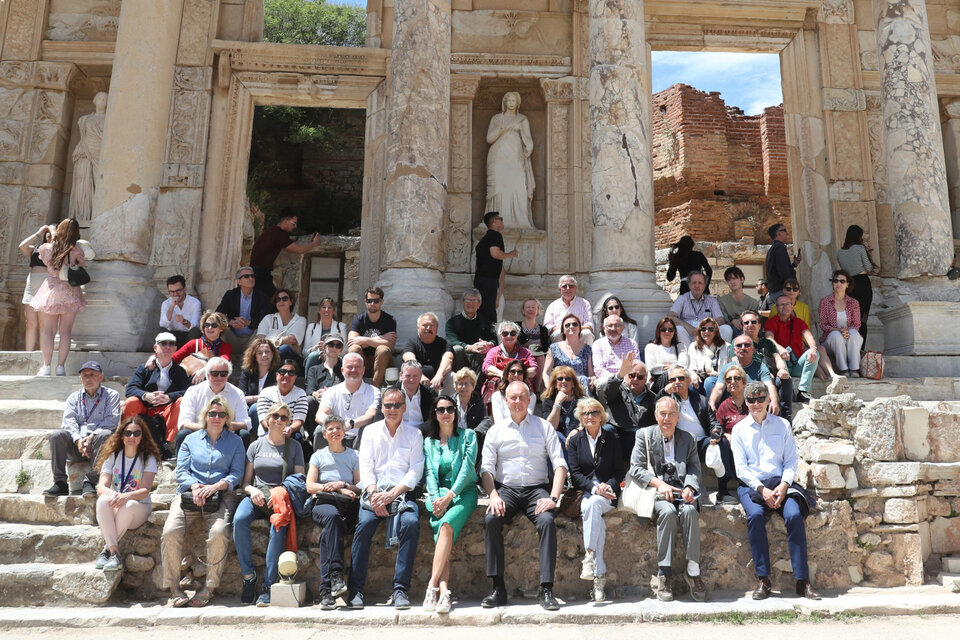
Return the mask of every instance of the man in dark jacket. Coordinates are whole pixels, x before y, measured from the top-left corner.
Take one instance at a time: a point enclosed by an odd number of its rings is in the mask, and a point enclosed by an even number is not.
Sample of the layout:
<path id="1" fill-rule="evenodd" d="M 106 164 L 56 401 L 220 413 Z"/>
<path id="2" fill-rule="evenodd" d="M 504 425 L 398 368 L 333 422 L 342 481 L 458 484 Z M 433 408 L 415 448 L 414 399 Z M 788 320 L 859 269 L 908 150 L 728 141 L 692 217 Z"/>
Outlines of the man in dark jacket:
<path id="1" fill-rule="evenodd" d="M 655 424 L 654 409 L 655 397 L 646 389 L 647 373 L 644 363 L 638 360 L 634 362 L 634 352 L 629 352 L 623 357 L 619 371 L 615 376 L 608 377 L 597 382 L 597 396 L 607 409 L 609 421 L 608 430 L 615 429 L 620 439 L 625 461 L 627 461 L 633 449 L 636 431 L 641 428 Z"/>
<path id="2" fill-rule="evenodd" d="M 801 263 L 801 257 L 799 249 L 795 258 L 790 258 L 786 245 L 788 234 L 784 225 L 778 223 L 771 226 L 767 231 L 773 243 L 765 256 L 765 267 L 768 290 L 768 299 L 773 304 L 782 292 L 784 282 L 788 279 L 796 278 L 796 267 Z"/>
<path id="3" fill-rule="evenodd" d="M 255 289 L 256 277 L 251 267 L 240 267 L 236 273 L 237 287 L 225 292 L 216 310 L 227 317 L 229 326 L 227 333 L 224 337 L 234 348 L 234 352 L 242 355 L 247 343 L 255 332 L 262 318 L 272 312 L 269 299 L 263 292 Z"/>
<path id="4" fill-rule="evenodd" d="M 180 400 L 191 383 L 188 375 L 182 367 L 171 360 L 176 348 L 176 337 L 168 332 L 161 332 L 156 336 L 154 346 L 154 357 L 145 364 L 140 364 L 133 374 L 125 390 L 126 399 L 123 406 L 121 420 L 134 415 L 143 416 L 155 441 L 166 457 L 174 451 L 164 444 L 173 442 L 176 435 L 179 414 Z"/>

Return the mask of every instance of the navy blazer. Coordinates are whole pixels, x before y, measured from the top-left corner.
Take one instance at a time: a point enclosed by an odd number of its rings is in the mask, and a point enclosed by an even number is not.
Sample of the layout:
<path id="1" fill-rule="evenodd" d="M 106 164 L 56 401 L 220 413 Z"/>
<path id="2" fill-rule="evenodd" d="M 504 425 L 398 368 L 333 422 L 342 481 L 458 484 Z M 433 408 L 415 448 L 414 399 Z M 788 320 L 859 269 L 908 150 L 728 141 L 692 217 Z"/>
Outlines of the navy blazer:
<path id="1" fill-rule="evenodd" d="M 135 371 L 125 389 L 125 396 L 141 399 L 145 393 L 158 391 L 157 385 L 160 375 L 160 368 L 157 364 L 151 371 L 142 363 Z M 180 364 L 172 363 L 169 371 L 170 385 L 166 393 L 173 402 L 182 397 L 191 384 L 190 377 Z"/>
<path id="2" fill-rule="evenodd" d="M 236 386 L 242 391 L 245 396 L 257 396 L 260 394 L 258 370 L 251 372 L 241 368 L 241 373 Z M 276 385 L 276 370 L 268 372 L 264 385 L 264 388 Z"/>
<path id="3" fill-rule="evenodd" d="M 613 432 L 601 429 L 597 444 L 597 456 L 591 455 L 589 439 L 585 428 L 569 438 L 567 445 L 567 457 L 572 482 L 575 488 L 581 490 L 586 494 L 591 493 L 594 487 L 602 483 L 607 483 L 619 497 L 621 490 L 620 483 L 626 477 L 622 451 L 618 436 Z"/>
<path id="4" fill-rule="evenodd" d="M 268 314 L 273 312 L 269 299 L 262 291 L 254 289 L 251 302 L 251 318 L 249 328 L 255 333 L 263 317 Z M 240 315 L 240 307 L 241 291 L 239 286 L 225 292 L 215 311 L 222 313 L 227 317 L 228 321 Z"/>

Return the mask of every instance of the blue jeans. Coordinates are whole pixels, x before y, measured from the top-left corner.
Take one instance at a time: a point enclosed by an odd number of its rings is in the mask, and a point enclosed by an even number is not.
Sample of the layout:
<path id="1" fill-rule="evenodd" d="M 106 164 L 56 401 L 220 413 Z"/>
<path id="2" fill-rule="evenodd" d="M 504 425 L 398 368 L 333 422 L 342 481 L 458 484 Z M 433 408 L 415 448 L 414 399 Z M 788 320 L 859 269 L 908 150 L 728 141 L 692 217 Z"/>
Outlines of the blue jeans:
<path id="1" fill-rule="evenodd" d="M 253 521 L 267 517 L 264 511 L 255 507 L 249 497 L 245 497 L 238 506 L 233 518 L 233 539 L 241 569 L 242 575 L 252 575 L 255 571 L 252 558 L 252 548 L 250 526 Z M 280 556 L 285 550 L 285 542 L 287 527 L 283 526 L 278 530 L 270 523 L 269 528 L 269 538 L 265 562 L 265 575 L 263 583 L 265 589 L 277 581 L 278 573 L 278 561 Z"/>
<path id="2" fill-rule="evenodd" d="M 352 564 L 349 585 L 350 596 L 364 591 L 372 540 L 380 522 L 392 516 L 379 517 L 373 511 L 360 507 L 358 521 L 352 544 Z M 419 509 L 413 509 L 401 513 L 398 535 L 399 545 L 395 567 L 393 588 L 409 592 L 420 530 L 419 525 Z"/>
<path id="3" fill-rule="evenodd" d="M 746 513 L 749 539 L 757 576 L 766 577 L 770 575 L 769 545 L 766 530 L 767 514 L 773 511 L 766 505 L 758 504 L 751 499 L 749 487 L 741 485 L 738 489 L 740 502 Z M 788 548 L 795 580 L 809 580 L 807 545 L 804 520 L 800 505 L 795 497 L 788 496 L 777 511 L 783 517 L 787 533 Z"/>
<path id="4" fill-rule="evenodd" d="M 819 354 L 817 349 L 808 349 L 797 360 L 787 363 L 787 369 L 792 376 L 799 376 L 799 390 L 809 394 L 811 390 L 813 378 L 818 366 L 819 358 Z M 813 362 L 809 362 L 808 357 L 812 351 L 814 358 Z"/>

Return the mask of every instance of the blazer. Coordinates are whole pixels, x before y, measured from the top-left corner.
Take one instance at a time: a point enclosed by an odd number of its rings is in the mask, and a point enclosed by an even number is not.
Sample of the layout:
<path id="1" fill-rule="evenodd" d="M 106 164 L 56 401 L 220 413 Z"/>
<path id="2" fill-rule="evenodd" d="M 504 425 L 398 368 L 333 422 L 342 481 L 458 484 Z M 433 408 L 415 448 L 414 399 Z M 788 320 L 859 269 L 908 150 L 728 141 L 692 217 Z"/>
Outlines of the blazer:
<path id="1" fill-rule="evenodd" d="M 238 388 L 242 391 L 245 396 L 258 396 L 260 393 L 258 371 L 252 372 L 242 369 L 237 385 Z M 264 383 L 264 388 L 276 385 L 276 371 L 270 371 L 267 375 L 266 379 Z"/>
<path id="2" fill-rule="evenodd" d="M 602 483 L 608 484 L 619 497 L 621 490 L 620 483 L 626 477 L 621 446 L 616 434 L 601 428 L 597 443 L 595 457 L 590 450 L 589 439 L 585 429 L 574 434 L 567 442 L 567 457 L 572 482 L 575 488 L 581 490 L 586 494 L 591 493 L 594 487 Z"/>
<path id="3" fill-rule="evenodd" d="M 428 385 L 422 383 L 419 385 L 420 399 L 420 409 L 425 425 L 429 424 L 433 410 L 438 394 Z M 377 414 L 373 421 L 384 420 L 382 409 L 382 394 L 378 401 Z M 425 433 L 426 426 L 425 426 L 421 433 Z M 406 402 L 406 391 L 404 398 Z"/>
<path id="4" fill-rule="evenodd" d="M 629 474 L 645 488 L 654 477 L 662 477 L 664 460 L 663 451 L 663 437 L 658 424 L 645 428 L 636 434 L 636 442 L 632 453 Z M 701 471 L 696 442 L 691 434 L 679 429 L 674 430 L 674 454 L 678 476 L 682 479 L 684 486 L 688 486 L 696 493 L 700 493 L 700 481 Z M 645 445 L 648 438 L 650 446 L 649 454 Z M 653 469 L 653 474 L 648 468 L 648 458 Z"/>
<path id="5" fill-rule="evenodd" d="M 306 391 L 309 395 L 321 388 L 327 388 L 344 381 L 344 377 L 342 373 L 342 361 L 338 360 L 337 364 L 334 367 L 332 375 L 322 361 L 310 368 L 307 372 L 307 378 Z"/>
<path id="6" fill-rule="evenodd" d="M 476 429 L 479 424 L 487 417 L 486 407 L 479 394 L 474 393 L 471 397 L 466 409 L 466 424 L 469 429 Z"/>
<path id="7" fill-rule="evenodd" d="M 137 367 L 125 389 L 125 397 L 136 397 L 142 400 L 143 395 L 148 392 L 154 392 L 158 390 L 157 384 L 160 377 L 160 366 L 155 366 L 152 371 L 142 364 Z M 190 376 L 186 372 L 179 364 L 172 363 L 169 371 L 170 385 L 166 393 L 173 402 L 182 397 L 191 384 Z"/>
<path id="8" fill-rule="evenodd" d="M 616 376 L 612 376 L 597 382 L 597 393 L 601 402 L 605 404 L 608 412 L 608 421 L 622 431 L 634 431 L 638 429 L 655 423 L 654 410 L 654 395 L 645 389 L 638 404 L 634 399 L 633 393 L 623 384 L 623 380 Z"/>
<path id="9" fill-rule="evenodd" d="M 249 328 L 255 333 L 263 317 L 268 314 L 273 312 L 269 299 L 263 292 L 255 289 L 252 294 L 251 307 L 251 316 Z M 216 310 L 224 314 L 230 320 L 240 315 L 240 305 L 241 291 L 239 286 L 225 292 Z"/>
<path id="10" fill-rule="evenodd" d="M 476 485 L 477 437 L 473 430 L 457 430 L 456 447 L 453 451 L 453 459 L 451 469 L 451 482 L 443 484 L 450 484 L 450 490 L 458 496 L 467 491 L 476 491 Z M 441 448 L 439 440 L 432 438 L 424 438 L 424 455 L 425 485 L 426 490 L 425 505 L 432 517 L 432 501 L 440 497 L 440 484 L 439 469 L 441 461 Z"/>
<path id="11" fill-rule="evenodd" d="M 689 389 L 688 394 L 688 398 L 693 409 L 705 433 L 709 436 L 713 435 L 715 438 L 719 438 L 723 431 L 722 427 L 714 412 L 710 407 L 707 398 L 698 392 Z M 681 401 L 680 397 L 675 394 L 668 394 L 662 391 L 657 398 L 658 399 L 666 395 L 671 395 L 679 402 Z"/>

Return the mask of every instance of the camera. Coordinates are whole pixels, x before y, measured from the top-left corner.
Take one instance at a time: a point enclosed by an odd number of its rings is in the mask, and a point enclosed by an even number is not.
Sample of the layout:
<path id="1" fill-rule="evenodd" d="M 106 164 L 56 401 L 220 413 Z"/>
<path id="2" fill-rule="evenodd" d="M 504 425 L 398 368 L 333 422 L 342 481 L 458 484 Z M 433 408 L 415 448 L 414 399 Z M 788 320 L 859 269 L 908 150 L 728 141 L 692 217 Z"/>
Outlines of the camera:
<path id="1" fill-rule="evenodd" d="M 677 469 L 675 464 L 670 462 L 665 462 L 662 466 L 661 480 L 666 483 L 674 487 L 678 487 L 679 488 L 683 486 L 678 474 Z"/>

